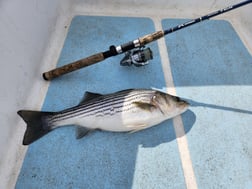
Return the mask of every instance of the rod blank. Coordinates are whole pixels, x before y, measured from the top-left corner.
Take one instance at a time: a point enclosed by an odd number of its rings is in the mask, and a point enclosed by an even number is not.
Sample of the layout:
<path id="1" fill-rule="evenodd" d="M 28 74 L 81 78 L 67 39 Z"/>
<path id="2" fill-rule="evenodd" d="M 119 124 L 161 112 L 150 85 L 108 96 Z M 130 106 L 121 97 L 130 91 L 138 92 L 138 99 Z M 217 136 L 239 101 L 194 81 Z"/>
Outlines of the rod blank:
<path id="1" fill-rule="evenodd" d="M 166 30 L 154 32 L 154 33 L 146 35 L 137 39 L 116 47 L 111 45 L 108 51 L 98 53 L 82 59 L 52 70 L 47 72 L 43 73 L 43 78 L 46 80 L 51 80 L 55 78 L 68 73 L 91 65 L 100 62 L 105 59 L 122 53 L 131 50 L 135 48 L 141 47 L 153 41 L 157 40 L 166 35 L 176 31 L 187 27 L 197 23 L 211 18 L 224 13 L 240 7 L 250 3 L 252 2 L 252 0 L 246 0 L 248 1 L 241 2 L 237 4 L 221 9 L 206 15 L 189 21 L 183 24 L 178 25 L 172 28 Z"/>

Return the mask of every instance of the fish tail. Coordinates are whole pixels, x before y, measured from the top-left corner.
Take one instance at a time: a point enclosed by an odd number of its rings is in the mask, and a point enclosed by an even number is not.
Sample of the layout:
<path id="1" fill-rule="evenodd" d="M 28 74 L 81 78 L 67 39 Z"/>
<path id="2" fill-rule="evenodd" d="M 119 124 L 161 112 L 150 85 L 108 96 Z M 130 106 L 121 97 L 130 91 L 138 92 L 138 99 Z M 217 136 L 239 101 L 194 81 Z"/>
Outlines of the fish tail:
<path id="1" fill-rule="evenodd" d="M 50 125 L 47 118 L 55 113 L 51 112 L 47 112 L 33 111 L 25 110 L 21 110 L 17 112 L 23 119 L 26 122 L 27 126 L 24 136 L 23 141 L 23 145 L 28 145 L 37 140 L 48 133 L 52 130 L 52 125 Z"/>

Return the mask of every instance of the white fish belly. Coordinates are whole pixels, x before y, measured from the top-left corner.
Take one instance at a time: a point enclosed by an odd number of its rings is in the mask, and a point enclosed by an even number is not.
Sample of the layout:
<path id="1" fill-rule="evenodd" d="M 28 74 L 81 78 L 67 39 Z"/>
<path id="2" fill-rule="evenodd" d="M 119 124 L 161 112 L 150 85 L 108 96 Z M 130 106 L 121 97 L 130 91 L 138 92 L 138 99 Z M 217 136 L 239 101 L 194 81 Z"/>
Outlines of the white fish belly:
<path id="1" fill-rule="evenodd" d="M 123 112 L 112 115 L 96 115 L 87 117 L 79 118 L 78 117 L 74 118 L 76 120 L 71 120 L 75 123 L 74 124 L 82 126 L 87 128 L 94 129 L 99 129 L 109 131 L 118 132 L 122 132 L 136 130 L 141 130 L 155 125 L 165 120 L 166 119 L 164 115 L 159 112 L 155 111 L 152 112 L 148 111 L 144 111 L 140 109 L 137 110 L 129 112 Z"/>

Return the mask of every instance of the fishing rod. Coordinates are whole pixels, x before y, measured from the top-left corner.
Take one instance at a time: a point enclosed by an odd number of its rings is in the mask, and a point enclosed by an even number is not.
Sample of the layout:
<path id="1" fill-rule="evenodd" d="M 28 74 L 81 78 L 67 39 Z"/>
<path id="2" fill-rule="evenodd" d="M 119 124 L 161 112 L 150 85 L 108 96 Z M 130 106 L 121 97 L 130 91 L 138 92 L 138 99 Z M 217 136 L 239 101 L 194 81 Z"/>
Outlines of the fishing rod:
<path id="1" fill-rule="evenodd" d="M 144 36 L 124 44 L 117 46 L 113 46 L 115 45 L 110 46 L 108 51 L 97 53 L 88 57 L 84 58 L 47 72 L 43 73 L 43 78 L 46 80 L 51 80 L 55 78 L 68 73 L 91 65 L 102 61 L 110 57 L 115 56 L 119 54 L 125 53 L 125 56 L 120 63 L 123 66 L 131 66 L 129 65 L 142 66 L 148 64 L 148 60 L 153 58 L 151 48 L 144 48 L 146 44 L 158 40 L 166 35 L 187 27 L 197 23 L 203 21 L 232 10 L 248 4 L 252 2 L 252 0 L 247 0 L 234 5 L 229 6 L 223 9 L 221 9 L 201 17 L 194 19 L 166 30 L 158 31 Z M 130 50 L 137 48 L 139 49 L 132 52 L 133 51 Z"/>

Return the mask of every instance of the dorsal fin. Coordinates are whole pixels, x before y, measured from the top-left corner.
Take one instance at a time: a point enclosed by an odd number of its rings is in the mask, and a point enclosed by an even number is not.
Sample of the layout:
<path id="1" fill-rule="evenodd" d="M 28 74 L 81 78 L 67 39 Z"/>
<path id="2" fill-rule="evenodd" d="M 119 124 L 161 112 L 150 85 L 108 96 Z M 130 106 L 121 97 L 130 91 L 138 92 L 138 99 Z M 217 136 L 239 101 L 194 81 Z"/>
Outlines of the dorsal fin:
<path id="1" fill-rule="evenodd" d="M 79 104 L 82 104 L 93 99 L 98 97 L 103 96 L 102 94 L 90 92 L 87 91 L 87 93 L 86 91 L 82 99 Z"/>

